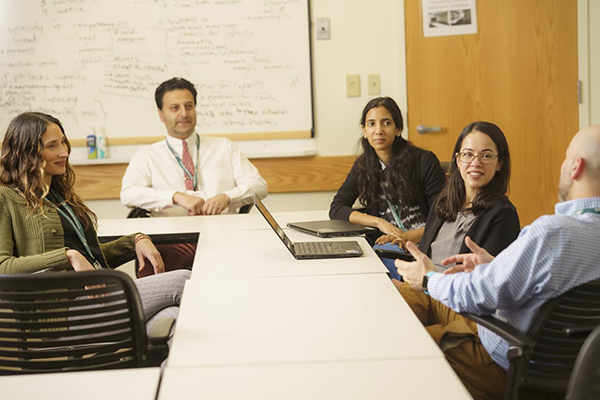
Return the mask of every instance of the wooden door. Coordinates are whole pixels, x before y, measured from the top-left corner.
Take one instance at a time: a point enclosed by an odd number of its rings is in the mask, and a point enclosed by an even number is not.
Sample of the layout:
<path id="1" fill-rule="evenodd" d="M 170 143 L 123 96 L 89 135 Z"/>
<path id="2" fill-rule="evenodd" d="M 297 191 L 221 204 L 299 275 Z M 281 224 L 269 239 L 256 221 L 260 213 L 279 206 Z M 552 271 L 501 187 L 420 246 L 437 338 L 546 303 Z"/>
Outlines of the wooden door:
<path id="1" fill-rule="evenodd" d="M 405 0 L 407 60 L 408 119 L 409 139 L 418 146 L 431 150 L 443 161 L 450 161 L 455 140 L 464 126 L 476 120 L 486 120 L 497 124 L 507 136 L 512 158 L 512 176 L 509 197 L 517 208 L 523 226 L 530 223 L 542 214 L 552 213 L 558 194 L 559 171 L 568 143 L 578 129 L 577 67 L 577 13 L 576 0 L 478 0 L 477 5 L 478 34 L 425 38 L 423 34 L 421 1 L 417 0 Z M 416 128 L 419 124 L 444 127 L 440 133 L 417 134 Z"/>

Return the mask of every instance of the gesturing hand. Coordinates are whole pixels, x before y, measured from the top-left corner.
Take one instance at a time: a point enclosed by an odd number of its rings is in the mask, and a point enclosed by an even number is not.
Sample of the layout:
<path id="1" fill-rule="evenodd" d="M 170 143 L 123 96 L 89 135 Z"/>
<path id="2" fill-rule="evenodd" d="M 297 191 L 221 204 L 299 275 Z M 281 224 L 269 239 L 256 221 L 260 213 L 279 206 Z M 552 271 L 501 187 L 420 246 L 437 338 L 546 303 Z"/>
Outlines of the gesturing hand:
<path id="1" fill-rule="evenodd" d="M 145 238 L 137 241 L 135 245 L 135 249 L 139 264 L 139 270 L 141 271 L 148 266 L 146 259 L 149 261 L 154 270 L 155 274 L 161 273 L 165 271 L 164 263 L 160 254 L 152 242 L 149 238 Z"/>
<path id="2" fill-rule="evenodd" d="M 415 262 L 408 262 L 397 259 L 394 261 L 399 274 L 403 277 L 404 281 L 410 285 L 415 291 L 422 291 L 423 278 L 427 272 L 436 270 L 434 263 L 425 254 L 420 251 L 414 243 L 409 241 L 406 245 L 406 248 L 411 254 L 415 258 Z"/>
<path id="3" fill-rule="evenodd" d="M 491 262 L 494 258 L 484 249 L 479 246 L 467 236 L 465 238 L 465 243 L 472 253 L 455 255 L 442 260 L 442 265 L 447 266 L 445 265 L 456 264 L 448 269 L 443 274 L 450 274 L 460 272 L 471 272 L 477 265 Z"/>

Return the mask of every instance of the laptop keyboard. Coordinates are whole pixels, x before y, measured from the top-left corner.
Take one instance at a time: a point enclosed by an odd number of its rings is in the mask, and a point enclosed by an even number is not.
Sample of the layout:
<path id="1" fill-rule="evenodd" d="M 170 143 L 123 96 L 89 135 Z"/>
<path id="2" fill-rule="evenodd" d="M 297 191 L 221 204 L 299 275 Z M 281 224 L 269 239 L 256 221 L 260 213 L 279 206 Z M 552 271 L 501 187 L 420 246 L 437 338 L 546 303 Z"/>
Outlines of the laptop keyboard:
<path id="1" fill-rule="evenodd" d="M 332 246 L 332 242 L 298 242 L 294 244 L 294 250 L 297 255 L 322 254 L 330 254 L 334 253 Z"/>

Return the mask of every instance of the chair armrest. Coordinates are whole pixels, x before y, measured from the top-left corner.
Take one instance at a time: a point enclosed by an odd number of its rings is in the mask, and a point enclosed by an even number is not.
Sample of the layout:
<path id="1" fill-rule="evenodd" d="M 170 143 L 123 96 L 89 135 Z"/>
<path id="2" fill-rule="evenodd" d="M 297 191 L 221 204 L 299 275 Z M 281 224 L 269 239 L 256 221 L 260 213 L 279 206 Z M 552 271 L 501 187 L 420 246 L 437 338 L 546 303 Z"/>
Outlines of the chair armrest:
<path id="1" fill-rule="evenodd" d="M 238 213 L 241 214 L 245 214 L 249 213 L 252 208 L 253 208 L 254 204 L 255 203 L 249 203 L 251 204 L 247 204 L 241 207 L 240 208 Z"/>
<path id="2" fill-rule="evenodd" d="M 467 313 L 460 313 L 465 317 L 490 330 L 504 339 L 512 346 L 516 346 L 523 349 L 525 352 L 531 350 L 535 345 L 535 340 L 526 334 L 520 331 L 507 323 L 500 320 L 489 315 L 483 316 L 479 316 Z"/>
<path id="3" fill-rule="evenodd" d="M 589 335 L 598 325 L 595 325 L 591 324 L 589 325 L 585 325 L 569 327 L 564 327 L 563 329 L 563 333 L 564 331 L 566 337 L 580 337 Z"/>
<path id="4" fill-rule="evenodd" d="M 150 216 L 150 211 L 147 210 L 142 208 L 136 207 L 132 207 L 126 217 L 127 218 L 149 218 Z"/>
<path id="5" fill-rule="evenodd" d="M 175 324 L 175 318 L 161 318 L 156 320 L 152 327 L 148 337 L 149 343 L 152 345 L 162 345 L 166 344 L 172 335 L 173 328 Z"/>

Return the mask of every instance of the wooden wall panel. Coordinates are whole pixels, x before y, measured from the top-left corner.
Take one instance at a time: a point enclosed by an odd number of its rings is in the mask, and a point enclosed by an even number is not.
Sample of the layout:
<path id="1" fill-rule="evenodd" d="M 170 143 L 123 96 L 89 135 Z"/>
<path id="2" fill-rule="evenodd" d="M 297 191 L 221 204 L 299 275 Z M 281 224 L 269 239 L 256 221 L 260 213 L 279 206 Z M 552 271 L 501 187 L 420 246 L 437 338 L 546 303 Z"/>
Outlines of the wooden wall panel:
<path id="1" fill-rule="evenodd" d="M 504 132 L 509 143 L 512 160 L 512 176 L 509 196 L 517 208 L 522 225 L 528 224 L 541 215 L 552 213 L 557 200 L 559 171 L 568 143 L 578 129 L 578 110 L 577 87 L 578 76 L 577 33 L 577 2 L 561 0 L 485 0 L 477 1 L 478 34 L 425 38 L 423 34 L 421 1 L 417 0 L 405 0 L 407 59 L 408 126 L 409 137 L 416 145 L 434 151 L 441 161 L 450 161 L 455 141 L 463 127 L 472 121 L 484 120 L 496 123 Z M 420 135 L 415 132 L 418 124 L 444 127 L 443 132 Z"/>
<path id="2" fill-rule="evenodd" d="M 268 184 L 269 193 L 322 191 L 335 191 L 340 187 L 355 160 L 355 156 L 341 156 L 337 157 L 317 157 L 253 159 L 252 162 L 257 168 Z M 73 166 L 77 176 L 76 185 L 77 192 L 86 200 L 111 199 L 118 199 L 121 186 L 121 180 L 128 164 L 107 164 L 105 165 L 77 165 Z"/>

